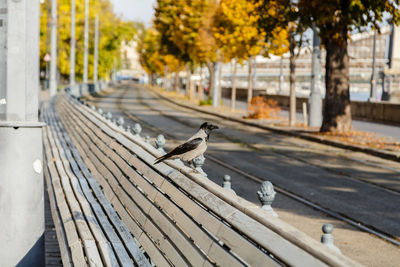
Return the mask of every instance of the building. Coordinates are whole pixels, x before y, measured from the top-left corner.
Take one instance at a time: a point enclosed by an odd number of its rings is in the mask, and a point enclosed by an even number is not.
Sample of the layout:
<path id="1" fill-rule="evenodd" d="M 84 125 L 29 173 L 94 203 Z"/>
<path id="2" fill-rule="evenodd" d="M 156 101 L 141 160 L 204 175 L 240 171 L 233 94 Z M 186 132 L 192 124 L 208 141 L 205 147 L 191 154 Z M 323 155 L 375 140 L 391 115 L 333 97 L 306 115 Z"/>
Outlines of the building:
<path id="1" fill-rule="evenodd" d="M 400 27 L 383 26 L 376 39 L 376 69 L 379 96 L 384 91 L 391 93 L 395 91 L 400 91 Z M 367 99 L 369 97 L 370 83 L 372 73 L 373 55 L 374 31 L 353 34 L 349 42 L 348 51 L 350 58 L 350 90 L 354 93 L 359 93 L 360 97 Z M 281 93 L 288 94 L 289 90 L 289 52 L 282 57 L 284 58 L 274 56 L 267 58 L 260 56 L 256 57 L 256 88 L 261 89 L 265 88 L 268 93 L 277 93 L 279 89 L 280 72 L 284 76 Z M 308 95 L 309 93 L 311 74 L 311 64 L 312 46 L 301 48 L 299 57 L 296 60 L 296 90 L 299 95 Z M 246 63 L 238 68 L 238 87 L 247 87 L 247 82 L 248 68 Z M 321 79 L 322 91 L 325 92 L 323 80 L 325 73 L 325 62 L 326 52 L 322 47 L 321 52 L 321 60 L 322 68 Z M 229 86 L 232 66 L 227 64 L 223 69 L 225 85 Z"/>
<path id="2" fill-rule="evenodd" d="M 143 69 L 140 64 L 139 59 L 139 55 L 136 50 L 137 46 L 137 42 L 135 41 L 125 42 L 125 40 L 122 44 L 121 49 L 121 69 L 118 74 L 119 78 L 132 79 L 139 79 L 147 74 L 145 72 Z"/>

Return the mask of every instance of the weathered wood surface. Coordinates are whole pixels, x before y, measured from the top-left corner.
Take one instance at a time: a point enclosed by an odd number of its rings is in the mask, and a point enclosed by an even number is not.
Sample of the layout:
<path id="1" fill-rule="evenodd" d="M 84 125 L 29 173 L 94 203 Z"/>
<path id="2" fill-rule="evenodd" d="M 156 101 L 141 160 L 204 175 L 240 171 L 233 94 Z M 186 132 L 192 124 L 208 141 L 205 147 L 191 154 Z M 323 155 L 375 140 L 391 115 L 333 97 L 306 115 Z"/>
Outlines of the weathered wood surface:
<path id="1" fill-rule="evenodd" d="M 103 191 L 133 235 L 137 238 L 155 264 L 162 266 L 168 264 L 179 265 L 207 265 L 236 266 L 240 265 L 263 266 L 275 265 L 281 263 L 296 266 L 356 266 L 356 263 L 341 255 L 336 255 L 296 229 L 270 216 L 251 203 L 230 194 L 217 185 L 186 167 L 174 161 L 169 161 L 153 166 L 154 159 L 161 153 L 137 136 L 127 133 L 88 108 L 65 96 L 60 96 L 57 101 L 57 111 L 65 127 L 83 160 L 102 187 Z"/>
<path id="2" fill-rule="evenodd" d="M 50 107 L 44 110 L 43 115 L 48 126 L 44 130 L 44 143 L 47 166 L 45 172 L 52 209 L 53 218 L 56 222 L 57 237 L 59 241 L 63 264 L 65 266 L 151 266 L 130 233 L 102 192 L 98 184 L 89 171 L 70 140 L 61 123 Z"/>

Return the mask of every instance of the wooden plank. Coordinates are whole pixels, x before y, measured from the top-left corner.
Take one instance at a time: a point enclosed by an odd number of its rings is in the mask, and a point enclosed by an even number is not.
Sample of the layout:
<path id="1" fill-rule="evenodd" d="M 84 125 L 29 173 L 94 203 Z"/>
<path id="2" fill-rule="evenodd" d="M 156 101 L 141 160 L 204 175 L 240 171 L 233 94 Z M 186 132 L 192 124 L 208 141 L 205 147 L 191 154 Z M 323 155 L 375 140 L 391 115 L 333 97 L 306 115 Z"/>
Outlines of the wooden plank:
<path id="1" fill-rule="evenodd" d="M 125 230 L 125 226 L 123 225 L 122 224 L 115 212 L 111 212 L 112 208 L 109 204 L 109 202 L 105 200 L 104 195 L 100 192 L 100 188 L 96 187 L 95 192 L 97 193 L 97 197 L 98 197 L 103 199 L 103 203 L 107 203 L 109 207 L 106 207 L 106 212 L 107 210 L 109 214 L 112 213 L 111 217 L 112 221 L 117 222 L 116 225 L 118 230 L 119 229 L 120 230 L 122 235 L 123 235 L 123 239 L 128 247 L 129 250 L 134 259 L 139 266 L 149 266 L 149 264 L 147 260 L 141 252 L 138 246 L 135 244 L 133 239 L 131 235 Z M 121 249 L 122 244 L 118 243 L 114 243 L 114 246 L 116 246 L 115 250 L 116 250 L 118 254 L 121 251 L 125 251 L 125 249 Z M 97 186 L 97 184 L 92 178 L 92 186 L 95 185 Z M 126 261 L 120 261 L 123 266 L 126 266 Z M 84 167 L 83 170 L 85 170 Z M 88 173 L 85 174 L 88 175 Z"/>
<path id="2" fill-rule="evenodd" d="M 85 180 L 79 171 L 77 166 L 61 135 L 61 130 L 53 116 L 51 123 L 57 133 L 58 138 L 64 150 L 68 160 L 62 157 L 66 171 L 72 182 L 75 186 L 73 188 L 77 191 L 77 195 L 85 214 L 86 218 L 99 246 L 101 255 L 106 265 L 118 266 L 118 264 L 110 244 L 105 237 L 101 229 L 104 229 L 108 239 L 114 244 L 121 242 L 115 233 L 113 228 L 109 223 L 100 206 L 96 201 L 91 192 Z M 131 261 L 125 250 L 116 250 L 120 263 L 127 266 L 132 265 Z M 97 222 L 96 218 L 92 216 L 92 212 L 86 200 L 89 202 L 97 217 L 100 221 L 101 225 Z M 83 194 L 87 198 L 83 200 Z M 75 173 L 72 174 L 71 167 Z M 76 177 L 73 175 L 76 174 Z"/>
<path id="3" fill-rule="evenodd" d="M 50 174 L 51 180 L 48 184 L 52 184 L 55 196 L 56 202 L 64 228 L 73 263 L 76 266 L 87 266 L 85 259 L 81 242 L 79 240 L 75 226 L 70 212 L 65 200 L 59 181 L 59 175 L 57 172 L 53 162 L 53 157 L 50 152 L 51 148 L 47 134 L 48 128 L 49 127 L 45 127 L 45 131 L 43 131 L 44 140 L 44 144 L 46 149 L 47 161 L 47 166 Z"/>
<path id="4" fill-rule="evenodd" d="M 125 196 L 124 195 L 120 189 L 114 195 L 113 199 L 117 200 L 112 202 L 114 203 L 113 204 L 116 209 L 119 213 L 121 217 L 131 231 L 133 231 L 135 236 L 138 238 L 142 237 L 141 236 L 142 230 L 136 225 L 130 216 L 125 210 L 117 199 L 122 196 L 123 197 Z M 153 257 L 152 253 L 157 250 L 154 246 L 154 244 L 150 246 L 147 242 L 146 246 L 142 244 L 145 248 L 146 252 L 148 252 L 152 259 Z M 95 161 L 95 157 L 92 152 L 89 156 L 94 163 L 97 160 L 98 165 L 94 168 L 94 169 L 98 168 L 103 165 L 97 159 Z M 108 170 L 104 167 L 102 174 L 106 173 Z M 112 174 L 108 172 L 108 174 L 104 175 L 109 177 L 114 175 L 112 175 Z M 129 209 L 129 206 L 132 210 L 132 206 L 127 205 Z M 129 198 L 125 198 L 125 200 L 129 200 Z M 115 182 L 113 186 L 117 185 Z M 112 179 L 106 179 L 109 181 Z M 149 251 L 153 251 L 150 254 Z M 88 146 L 86 149 L 89 150 Z M 99 174 L 98 176 L 103 176 Z M 161 262 L 166 262 L 165 260 Z M 160 255 L 162 254 L 158 254 L 156 255 Z"/>
<path id="5" fill-rule="evenodd" d="M 80 237 L 83 241 L 84 248 L 88 258 L 89 265 L 95 264 L 102 265 L 101 258 L 96 248 L 96 250 L 91 247 L 85 247 L 85 240 L 94 240 L 94 239 L 85 220 L 81 209 L 76 198 L 75 197 L 67 176 L 64 169 L 60 159 L 54 150 L 53 156 L 55 159 L 55 164 L 60 175 L 61 183 L 63 187 L 64 192 L 66 196 L 66 200 L 68 204 L 71 209 L 71 212 L 78 230 Z M 55 142 L 53 137 L 52 137 L 53 148 L 55 148 Z M 51 131 L 48 131 L 48 137 L 52 136 Z"/>
<path id="6" fill-rule="evenodd" d="M 72 266 L 72 257 L 68 247 L 68 243 L 60 216 L 55 202 L 55 197 L 50 179 L 49 171 L 47 166 L 45 166 L 44 171 L 44 176 L 46 180 L 47 189 L 49 197 L 52 217 L 53 219 L 55 228 L 62 261 L 64 266 Z"/>
<path id="7" fill-rule="evenodd" d="M 142 182 L 140 185 L 144 185 L 147 184 L 149 190 L 151 190 L 151 195 L 154 197 L 157 192 L 154 188 L 150 187 L 148 183 L 144 181 L 143 180 L 138 174 L 132 171 L 130 176 L 132 179 L 132 177 L 136 178 L 135 181 L 139 183 Z M 188 259 L 193 259 L 197 264 L 201 261 L 205 261 L 204 260 L 203 258 L 196 258 L 196 254 L 190 254 L 192 251 L 187 250 L 185 254 L 189 254 Z M 170 228 L 167 222 L 166 224 L 162 225 L 166 228 L 165 229 L 170 231 L 169 234 L 171 235 L 175 234 L 175 239 L 176 237 L 179 243 L 180 239 L 176 236 L 178 235 L 179 237 L 179 233 L 172 230 L 170 229 L 175 229 L 174 227 Z M 131 194 L 129 195 L 133 195 L 137 196 L 137 192 L 129 192 L 129 187 L 132 191 L 132 185 L 128 184 L 130 183 L 127 183 L 123 184 L 124 188 Z M 100 140 L 95 140 L 95 136 L 91 134 L 90 135 L 89 129 L 82 128 L 86 134 L 87 134 L 91 137 L 90 140 L 94 141 L 98 141 Z M 108 150 L 105 150 L 104 153 L 107 153 L 110 158 L 114 158 L 119 156 L 115 154 Z M 121 168 L 127 169 L 125 168 L 127 168 L 131 170 L 129 165 L 125 164 L 124 162 L 125 166 L 118 166 Z M 184 249 L 188 248 L 187 244 L 185 244 L 180 246 Z M 162 216 L 160 217 L 150 216 L 153 218 L 160 218 L 162 221 Z M 144 190 L 147 194 L 149 191 Z M 142 203 L 141 207 L 143 207 L 143 201 Z M 174 242 L 175 245 L 179 246 L 179 244 L 178 245 Z M 104 146 L 100 146 L 98 147 L 102 147 Z M 84 127 L 83 124 L 82 127 Z"/>
<path id="8" fill-rule="evenodd" d="M 226 257 L 225 262 L 229 259 L 233 262 L 235 262 L 232 256 L 228 257 Z M 209 249 L 210 245 L 206 245 L 206 246 L 205 250 L 207 251 Z M 134 165 L 136 168 L 136 164 L 134 164 L 138 162 L 136 162 L 132 163 L 131 161 L 132 165 Z M 124 168 L 124 172 L 126 168 L 129 168 L 129 166 L 125 166 Z M 88 130 L 88 129 L 84 129 L 84 130 L 87 134 Z M 92 134 L 91 138 L 92 136 L 91 140 L 93 140 L 94 136 Z M 115 144 L 114 146 L 114 149 L 118 148 Z M 224 252 L 223 251 L 222 248 L 220 252 Z M 84 125 L 88 125 L 86 122 Z M 94 141 L 98 141 L 100 140 L 96 140 Z M 137 158 L 136 161 L 138 161 Z M 160 203 L 162 203 L 161 200 Z M 197 240 L 195 239 L 194 239 L 195 241 Z M 116 143 L 111 143 L 114 144 Z M 194 229 L 189 229 L 192 230 Z M 110 152 L 109 150 L 108 152 Z M 219 253 L 221 254 L 223 253 Z"/>
<path id="9" fill-rule="evenodd" d="M 152 223 L 149 224 L 149 218 L 144 214 L 147 214 L 152 206 L 151 202 L 148 201 L 147 198 L 142 195 L 140 191 L 139 191 L 129 182 L 123 177 L 120 181 L 124 189 L 128 192 L 130 196 L 132 196 L 137 204 L 131 203 L 132 204 L 130 208 L 128 208 L 134 216 L 141 215 L 140 218 L 136 217 L 142 226 L 144 227 L 154 224 Z M 176 256 L 174 251 L 169 249 L 171 246 L 164 242 L 159 244 L 162 248 L 163 247 L 173 254 L 169 254 L 168 256 Z M 166 240 L 163 238 L 164 234 L 161 234 L 156 228 L 150 228 L 154 231 L 150 234 L 159 236 L 159 240 Z M 91 145 L 90 147 L 95 150 L 98 148 Z M 178 257 L 174 257 L 173 261 L 181 257 L 179 255 Z M 125 201 L 130 201 L 126 196 L 122 196 L 126 198 Z M 183 262 L 176 262 L 177 264 L 181 264 Z M 190 245 L 189 241 L 186 245 Z M 107 158 L 103 160 L 108 160 Z M 184 249 L 186 248 L 181 248 Z"/>

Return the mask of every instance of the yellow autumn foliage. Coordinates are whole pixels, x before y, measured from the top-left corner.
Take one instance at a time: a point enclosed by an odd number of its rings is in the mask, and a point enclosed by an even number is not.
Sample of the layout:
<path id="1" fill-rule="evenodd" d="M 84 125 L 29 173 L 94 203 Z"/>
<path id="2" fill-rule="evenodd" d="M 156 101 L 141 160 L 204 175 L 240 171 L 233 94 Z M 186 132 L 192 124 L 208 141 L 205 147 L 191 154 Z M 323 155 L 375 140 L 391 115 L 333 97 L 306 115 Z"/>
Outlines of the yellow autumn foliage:
<path id="1" fill-rule="evenodd" d="M 120 17 L 113 13 L 112 3 L 108 0 L 90 0 L 89 17 L 89 78 L 93 77 L 94 45 L 94 25 L 96 13 L 99 17 L 99 28 L 100 32 L 99 45 L 99 77 L 103 79 L 108 79 L 115 64 L 120 64 L 120 48 L 123 40 L 128 41 L 132 40 L 135 34 L 135 23 L 123 21 Z M 70 56 L 71 4 L 71 0 L 58 0 L 58 18 L 57 29 L 58 49 L 57 66 L 62 78 L 68 79 L 70 70 Z M 76 0 L 76 77 L 78 81 L 82 79 L 83 72 L 84 34 L 84 11 L 85 5 L 84 0 Z M 51 1 L 47 0 L 41 7 L 40 34 L 40 44 L 41 66 L 43 71 L 46 65 L 43 61 L 44 55 L 50 51 L 50 32 L 49 28 L 51 23 Z"/>

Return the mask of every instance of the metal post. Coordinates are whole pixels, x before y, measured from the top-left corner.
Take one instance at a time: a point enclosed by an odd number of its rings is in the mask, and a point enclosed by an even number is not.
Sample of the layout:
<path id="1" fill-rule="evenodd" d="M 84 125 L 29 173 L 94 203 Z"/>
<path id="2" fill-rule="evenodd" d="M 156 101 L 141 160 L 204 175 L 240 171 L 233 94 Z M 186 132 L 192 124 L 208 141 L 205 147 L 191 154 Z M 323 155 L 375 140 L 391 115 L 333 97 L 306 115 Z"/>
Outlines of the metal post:
<path id="1" fill-rule="evenodd" d="M 75 0 L 71 0 L 71 27 L 70 54 L 70 86 L 74 86 L 75 84 L 75 66 L 76 62 L 75 57 L 76 37 L 75 31 L 76 25 L 76 7 Z"/>
<path id="2" fill-rule="evenodd" d="M 309 119 L 308 123 L 310 127 L 320 127 L 322 124 L 322 106 L 321 83 L 321 57 L 320 44 L 320 40 L 317 29 L 314 22 L 313 27 L 313 43 L 312 62 L 311 85 L 311 93 L 309 99 Z"/>
<path id="3" fill-rule="evenodd" d="M 98 78 L 98 51 L 99 33 L 99 20 L 98 15 L 96 15 L 95 22 L 95 39 L 94 58 L 94 66 L 93 81 L 95 85 L 96 86 L 97 86 Z"/>
<path id="4" fill-rule="evenodd" d="M 42 152 L 42 129 L 43 123 L 38 122 L 39 68 L 39 0 L 12 1 L 0 0 L 0 45 L 0 55 L 0 107 L 0 146 L 1 150 L 0 157 L 0 257 L 2 266 L 44 266 L 44 202 Z"/>
<path id="5" fill-rule="evenodd" d="M 6 77 L 7 77 L 6 65 L 6 61 L 7 49 L 6 51 L 7 43 L 7 28 L 6 24 L 7 18 L 7 0 L 0 0 L 0 114 L 5 114 L 6 110 L 6 103 L 4 103 L 6 100 L 6 91 L 5 89 L 7 85 Z"/>
<path id="6" fill-rule="evenodd" d="M 283 55 L 280 60 L 280 67 L 279 82 L 279 89 L 278 94 L 282 94 L 282 88 L 284 79 L 283 74 Z"/>
<path id="7" fill-rule="evenodd" d="M 85 15 L 84 34 L 84 66 L 83 79 L 83 83 L 86 84 L 88 83 L 88 52 L 89 32 L 89 0 L 85 0 Z"/>
<path id="8" fill-rule="evenodd" d="M 253 65 L 252 77 L 252 81 L 253 89 L 256 89 L 256 84 L 257 80 L 256 73 L 256 68 L 257 70 L 256 64 L 257 56 L 255 56 L 251 64 Z"/>
<path id="9" fill-rule="evenodd" d="M 57 20 L 57 0 L 52 0 L 51 15 L 52 18 L 51 23 L 51 52 L 50 73 L 50 96 L 54 96 L 56 94 L 57 88 L 57 72 Z"/>
<path id="10" fill-rule="evenodd" d="M 376 91 L 376 44 L 377 32 L 375 29 L 374 33 L 373 44 L 373 56 L 372 71 L 370 85 L 370 96 L 369 101 L 376 101 L 377 92 Z"/>
<path id="11" fill-rule="evenodd" d="M 216 62 L 214 68 L 214 73 L 213 90 L 213 96 L 212 103 L 213 107 L 218 107 L 219 101 L 219 91 L 218 93 L 219 85 L 219 80 L 218 82 L 219 73 L 221 70 L 221 64 L 218 62 Z"/>

